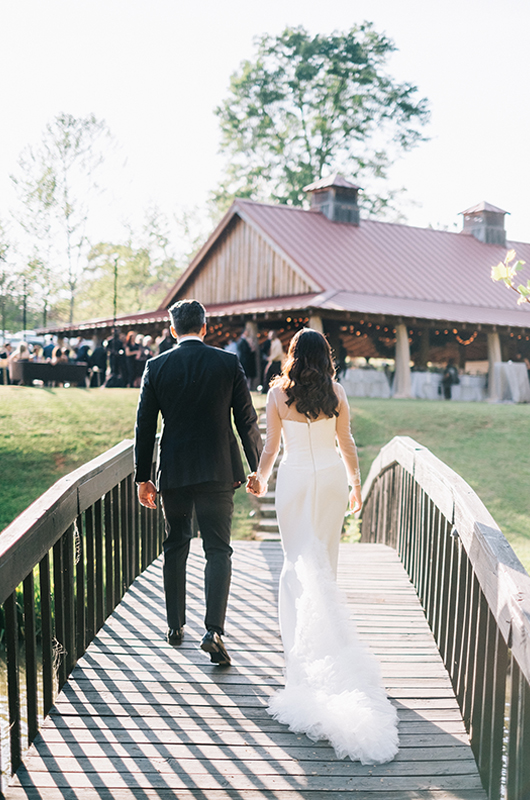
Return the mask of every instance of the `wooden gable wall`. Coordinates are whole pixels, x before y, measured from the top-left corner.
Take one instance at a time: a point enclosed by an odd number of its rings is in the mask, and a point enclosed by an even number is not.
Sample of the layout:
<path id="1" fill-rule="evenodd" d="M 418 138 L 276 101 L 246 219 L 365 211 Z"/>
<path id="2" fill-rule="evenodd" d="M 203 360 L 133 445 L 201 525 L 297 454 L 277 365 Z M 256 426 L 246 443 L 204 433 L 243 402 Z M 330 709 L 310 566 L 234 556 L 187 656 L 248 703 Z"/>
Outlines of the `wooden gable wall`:
<path id="1" fill-rule="evenodd" d="M 200 264 L 181 287 L 174 299 L 192 297 L 207 305 L 228 302 L 310 293 L 316 289 L 306 281 L 249 225 L 236 216 L 232 223 L 223 233 L 213 248 L 209 251 Z"/>

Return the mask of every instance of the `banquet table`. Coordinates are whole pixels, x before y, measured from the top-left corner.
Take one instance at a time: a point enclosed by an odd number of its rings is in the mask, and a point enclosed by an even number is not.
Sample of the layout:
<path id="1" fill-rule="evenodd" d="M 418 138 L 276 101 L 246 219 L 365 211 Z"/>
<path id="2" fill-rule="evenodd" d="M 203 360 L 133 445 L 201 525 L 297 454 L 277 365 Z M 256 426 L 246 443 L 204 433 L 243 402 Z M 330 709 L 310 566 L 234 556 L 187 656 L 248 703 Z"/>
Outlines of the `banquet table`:
<path id="1" fill-rule="evenodd" d="M 443 398 L 439 390 L 441 383 L 441 374 L 427 371 L 411 371 L 411 393 L 413 397 L 421 399 L 436 400 Z"/>
<path id="2" fill-rule="evenodd" d="M 373 369 L 351 368 L 341 377 L 340 382 L 345 389 L 348 396 L 353 397 L 390 398 L 391 394 L 390 384 L 384 372 Z"/>
<path id="3" fill-rule="evenodd" d="M 486 387 L 486 375 L 468 375 L 464 374 L 459 376 L 460 383 L 451 386 L 451 399 L 459 401 L 481 401 L 485 400 L 487 396 Z M 421 399 L 438 400 L 443 398 L 443 392 L 441 389 L 441 373 L 418 371 L 411 371 L 411 390 L 412 396 Z"/>
<path id="4" fill-rule="evenodd" d="M 459 375 L 460 383 L 452 386 L 452 399 L 462 401 L 483 401 L 487 399 L 487 375 L 483 374 L 477 375 L 464 375 Z"/>
<path id="5" fill-rule="evenodd" d="M 530 402 L 530 382 L 528 377 L 528 373 L 525 363 L 507 362 L 498 362 L 494 364 L 493 375 L 492 399 L 498 401 Z"/>

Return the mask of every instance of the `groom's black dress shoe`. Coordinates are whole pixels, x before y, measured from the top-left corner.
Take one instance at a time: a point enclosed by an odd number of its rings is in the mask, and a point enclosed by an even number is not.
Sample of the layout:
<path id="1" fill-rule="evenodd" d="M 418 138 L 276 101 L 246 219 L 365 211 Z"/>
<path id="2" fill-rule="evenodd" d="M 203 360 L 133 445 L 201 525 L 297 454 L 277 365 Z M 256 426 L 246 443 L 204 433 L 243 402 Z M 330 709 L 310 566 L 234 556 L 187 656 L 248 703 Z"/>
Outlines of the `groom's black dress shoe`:
<path id="1" fill-rule="evenodd" d="M 208 631 L 202 638 L 200 646 L 202 650 L 210 654 L 210 661 L 221 666 L 228 666 L 232 663 L 230 657 L 219 634 L 215 631 Z"/>
<path id="2" fill-rule="evenodd" d="M 182 642 L 183 637 L 184 633 L 183 627 L 177 629 L 168 629 L 166 639 L 169 644 L 174 647 L 179 646 Z"/>

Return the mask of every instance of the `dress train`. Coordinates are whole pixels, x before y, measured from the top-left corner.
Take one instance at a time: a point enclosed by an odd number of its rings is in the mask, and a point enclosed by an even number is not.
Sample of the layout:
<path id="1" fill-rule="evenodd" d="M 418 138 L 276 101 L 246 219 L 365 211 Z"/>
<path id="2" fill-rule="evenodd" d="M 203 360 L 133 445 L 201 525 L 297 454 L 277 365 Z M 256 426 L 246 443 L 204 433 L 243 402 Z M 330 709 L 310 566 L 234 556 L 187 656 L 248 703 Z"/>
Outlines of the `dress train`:
<path id="1" fill-rule="evenodd" d="M 336 583 L 325 548 L 319 540 L 313 540 L 311 547 L 298 557 L 295 568 L 302 592 L 296 602 L 297 614 L 294 644 L 286 658 L 285 688 L 278 691 L 269 702 L 268 713 L 295 732 L 303 732 L 314 741 L 328 740 L 340 758 L 347 756 L 364 764 L 382 763 L 393 759 L 398 749 L 397 714 L 381 686 L 378 664 L 359 640 L 349 617 L 346 604 Z"/>

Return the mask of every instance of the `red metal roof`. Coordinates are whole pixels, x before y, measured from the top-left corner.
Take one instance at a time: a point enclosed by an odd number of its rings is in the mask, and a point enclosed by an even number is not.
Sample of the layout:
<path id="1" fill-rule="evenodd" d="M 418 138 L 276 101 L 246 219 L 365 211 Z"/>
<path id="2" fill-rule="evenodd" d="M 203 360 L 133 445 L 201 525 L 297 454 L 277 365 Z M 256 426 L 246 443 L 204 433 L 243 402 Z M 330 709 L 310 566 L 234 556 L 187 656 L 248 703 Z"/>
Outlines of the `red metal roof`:
<path id="1" fill-rule="evenodd" d="M 113 328 L 114 326 L 114 317 L 108 318 L 100 318 L 88 320 L 76 323 L 66 323 L 38 329 L 38 333 L 41 334 L 61 332 L 72 333 L 95 330 Z M 168 313 L 166 309 L 156 309 L 158 310 L 147 312 L 141 312 L 133 314 L 116 316 L 116 326 L 128 328 L 134 330 L 135 325 L 142 324 L 150 324 L 163 322 L 168 320 Z"/>
<path id="2" fill-rule="evenodd" d="M 217 304 L 206 304 L 206 309 L 209 316 L 228 316 L 242 314 L 261 314 L 265 312 L 275 312 L 316 307 L 321 307 L 321 301 L 323 296 L 314 293 L 310 294 L 277 297 L 236 302 L 232 302 Z"/>
<path id="3" fill-rule="evenodd" d="M 337 305 L 340 297 L 366 295 L 366 303 L 374 306 L 374 313 L 390 313 L 409 316 L 405 309 L 414 306 L 414 316 L 437 319 L 460 319 L 473 311 L 475 323 L 530 325 L 530 306 L 517 306 L 515 294 L 502 285 L 491 280 L 491 267 L 504 259 L 507 249 L 515 249 L 518 258 L 530 263 L 530 244 L 509 242 L 506 247 L 482 243 L 470 235 L 361 219 L 359 226 L 332 222 L 321 213 L 288 206 L 265 205 L 239 199 L 233 208 L 236 214 L 238 207 L 327 292 L 335 289 Z M 530 267 L 520 273 L 521 283 L 530 278 Z M 501 322 L 506 316 L 495 311 L 509 312 L 511 323 Z M 446 309 L 440 317 L 439 304 Z"/>
<path id="4" fill-rule="evenodd" d="M 359 226 L 329 221 L 321 212 L 283 205 L 268 205 L 246 200 L 237 200 L 165 299 L 164 306 L 152 312 L 122 316 L 116 322 L 122 327 L 167 319 L 167 307 L 234 217 L 241 216 L 263 232 L 269 242 L 313 283 L 321 289 L 320 293 L 215 304 L 207 307 L 208 313 L 213 316 L 259 313 L 311 307 L 477 324 L 530 327 L 530 304 L 518 305 L 516 295 L 500 283 L 491 281 L 491 267 L 504 259 L 508 249 L 515 249 L 518 259 L 528 262 L 517 281 L 525 284 L 530 277 L 530 243 L 507 242 L 506 247 L 481 242 L 471 235 L 361 219 Z M 112 319 L 89 321 L 72 326 L 63 326 L 60 330 L 77 330 L 112 327 Z"/>
<path id="5" fill-rule="evenodd" d="M 381 314 L 387 316 L 400 316 L 412 318 L 463 323 L 475 324 L 485 324 L 486 319 L 488 323 L 501 326 L 530 327 L 530 307 L 517 304 L 517 300 L 514 294 L 510 295 L 513 300 L 511 308 L 494 310 L 478 306 L 471 306 L 460 304 L 440 302 L 435 303 L 404 298 L 390 298 L 378 296 L 361 295 L 351 292 L 339 292 L 327 297 L 319 306 L 325 309 L 333 309 L 357 312 L 365 314 Z"/>

